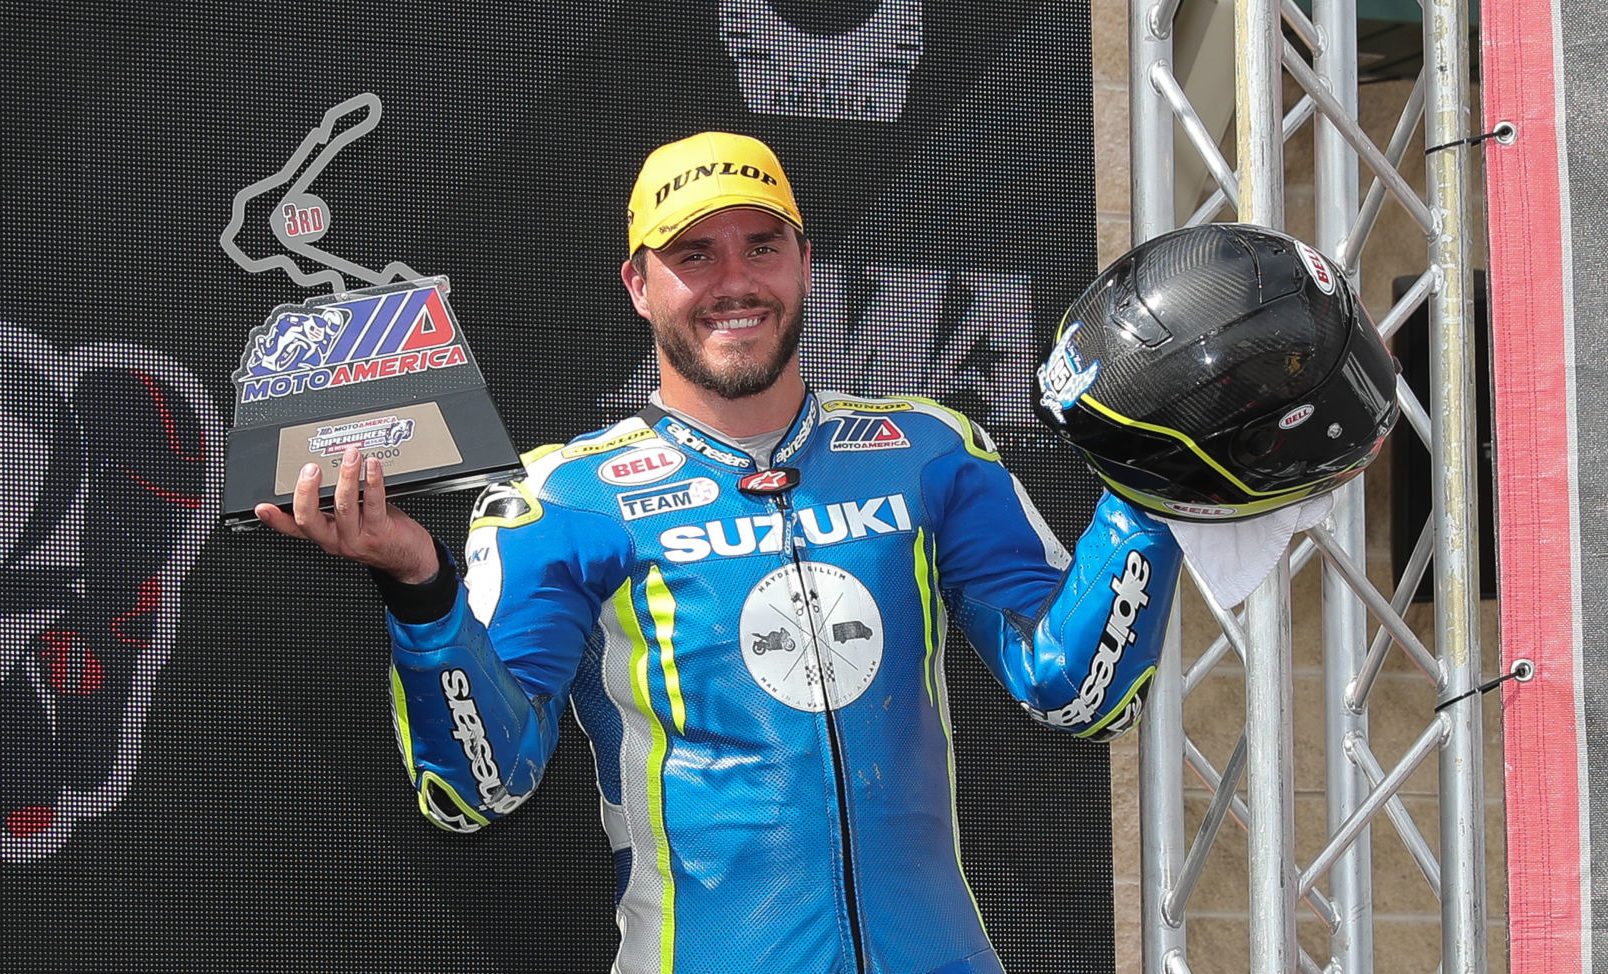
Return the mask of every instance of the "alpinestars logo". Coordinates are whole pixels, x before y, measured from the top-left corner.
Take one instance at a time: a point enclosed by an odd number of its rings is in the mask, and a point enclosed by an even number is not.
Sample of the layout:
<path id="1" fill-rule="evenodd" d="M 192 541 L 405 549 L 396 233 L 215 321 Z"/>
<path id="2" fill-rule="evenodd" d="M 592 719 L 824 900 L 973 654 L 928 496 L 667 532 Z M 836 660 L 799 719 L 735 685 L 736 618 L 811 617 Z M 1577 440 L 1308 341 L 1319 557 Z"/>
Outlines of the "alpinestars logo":
<path id="1" fill-rule="evenodd" d="M 1148 677 L 1145 686 L 1130 699 L 1127 705 L 1119 715 L 1103 727 L 1097 737 L 1101 739 L 1112 739 L 1126 733 L 1138 724 L 1143 712 L 1144 698 L 1149 682 Z"/>
<path id="2" fill-rule="evenodd" d="M 744 494 L 762 496 L 772 496 L 782 494 L 797 486 L 800 482 L 800 472 L 795 468 L 775 467 L 762 472 L 748 475 L 739 480 L 738 490 Z"/>
<path id="3" fill-rule="evenodd" d="M 807 405 L 801 422 L 796 433 L 788 443 L 776 450 L 773 459 L 774 464 L 778 466 L 785 465 L 803 447 L 815 425 L 816 419 L 816 410 Z"/>
<path id="4" fill-rule="evenodd" d="M 753 467 L 753 462 L 748 458 L 718 448 L 677 420 L 671 420 L 665 424 L 665 432 L 669 438 L 684 447 L 695 451 L 719 463 L 741 469 Z"/>
<path id="5" fill-rule="evenodd" d="M 1075 727 L 1092 723 L 1100 712 L 1115 675 L 1115 671 L 1129 646 L 1137 640 L 1135 628 L 1140 613 L 1151 600 L 1147 590 L 1152 565 L 1137 551 L 1130 551 L 1126 556 L 1123 573 L 1112 577 L 1108 585 L 1114 594 L 1107 619 L 1088 672 L 1080 686 L 1078 696 L 1067 706 L 1055 711 L 1040 711 L 1030 707 L 1026 708 L 1036 720 L 1059 727 Z"/>
<path id="6" fill-rule="evenodd" d="M 438 284 L 433 284 L 324 305 L 281 306 L 267 322 L 254 331 L 235 378 L 241 404 L 418 372 L 467 364 L 468 360 Z"/>
<path id="7" fill-rule="evenodd" d="M 451 737 L 459 742 L 476 782 L 483 807 L 502 814 L 511 811 L 521 803 L 524 796 L 516 796 L 508 792 L 502 781 L 492 747 L 473 697 L 468 675 L 462 668 L 443 671 L 441 678 L 443 696 L 450 712 L 454 728 Z"/>

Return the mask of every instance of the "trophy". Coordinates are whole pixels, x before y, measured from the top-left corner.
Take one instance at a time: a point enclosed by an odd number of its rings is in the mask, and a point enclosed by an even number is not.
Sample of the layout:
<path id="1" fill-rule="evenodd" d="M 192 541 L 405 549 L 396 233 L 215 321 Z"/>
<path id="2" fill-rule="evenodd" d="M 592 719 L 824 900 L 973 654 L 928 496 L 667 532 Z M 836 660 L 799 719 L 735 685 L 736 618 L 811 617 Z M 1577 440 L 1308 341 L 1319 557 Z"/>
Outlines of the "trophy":
<path id="1" fill-rule="evenodd" d="M 301 285 L 331 284 L 335 293 L 278 306 L 249 336 L 235 373 L 236 413 L 228 438 L 222 507 L 224 523 L 239 530 L 256 526 L 257 503 L 289 504 L 300 470 L 311 461 L 334 471 L 350 446 L 382 463 L 388 496 L 462 489 L 515 477 L 523 469 L 449 302 L 450 284 L 445 276 L 424 277 L 397 261 L 377 273 L 313 246 L 329 227 L 328 207 L 306 188 L 339 149 L 375 128 L 382 111 L 377 96 L 364 93 L 331 108 L 280 172 L 243 189 L 234 199 L 232 220 L 219 239 L 227 253 L 248 272 L 282 269 Z M 249 201 L 289 184 L 273 210 L 272 230 L 285 249 L 324 266 L 308 273 L 288 254 L 251 258 L 237 244 Z M 330 504 L 335 476 L 325 476 L 320 500 Z M 347 291 L 348 274 L 375 286 Z"/>

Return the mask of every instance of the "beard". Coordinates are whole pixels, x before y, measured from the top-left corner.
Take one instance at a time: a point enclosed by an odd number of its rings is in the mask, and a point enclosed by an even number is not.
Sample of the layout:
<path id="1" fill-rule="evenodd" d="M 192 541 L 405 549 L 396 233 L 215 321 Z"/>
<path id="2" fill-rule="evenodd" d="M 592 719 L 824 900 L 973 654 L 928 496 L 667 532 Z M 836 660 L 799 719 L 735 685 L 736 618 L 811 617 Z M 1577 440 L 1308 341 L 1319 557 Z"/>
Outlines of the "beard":
<path id="1" fill-rule="evenodd" d="M 780 339 L 773 355 L 764 360 L 746 360 L 738 362 L 723 371 L 717 370 L 706 357 L 701 346 L 695 341 L 696 325 L 686 329 L 662 327 L 656 322 L 651 323 L 655 340 L 672 369 L 686 380 L 727 400 L 743 399 L 766 391 L 775 383 L 796 353 L 803 327 L 802 301 L 798 303 L 791 314 L 786 314 L 781 304 L 752 298 L 745 301 L 727 301 L 695 312 L 690 318 L 694 323 L 701 315 L 762 308 L 770 311 L 782 324 Z"/>

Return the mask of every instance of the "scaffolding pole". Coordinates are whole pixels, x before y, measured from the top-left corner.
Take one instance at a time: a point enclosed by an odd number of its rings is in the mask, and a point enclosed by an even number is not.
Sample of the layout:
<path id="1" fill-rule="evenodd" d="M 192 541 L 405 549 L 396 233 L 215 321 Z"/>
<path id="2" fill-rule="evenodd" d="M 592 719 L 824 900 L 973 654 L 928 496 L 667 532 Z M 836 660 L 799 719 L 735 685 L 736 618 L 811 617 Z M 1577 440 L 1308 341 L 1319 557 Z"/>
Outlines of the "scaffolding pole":
<path id="1" fill-rule="evenodd" d="M 1400 834 L 1442 904 L 1441 970 L 1449 974 L 1483 974 L 1486 969 L 1482 723 L 1479 668 L 1473 352 L 1468 165 L 1469 108 L 1468 17 L 1460 2 L 1424 0 L 1424 69 L 1385 151 L 1376 147 L 1359 127 L 1355 0 L 1314 0 L 1311 20 L 1290 0 L 1234 0 L 1235 63 L 1233 161 L 1223 158 L 1172 70 L 1178 0 L 1132 0 L 1128 21 L 1133 244 L 1175 228 L 1175 122 L 1219 186 L 1189 221 L 1200 223 L 1229 205 L 1232 219 L 1282 229 L 1285 218 L 1284 138 L 1314 117 L 1314 245 L 1339 259 L 1354 285 L 1359 277 L 1357 258 L 1383 201 L 1392 196 L 1426 233 L 1426 266 L 1417 284 L 1380 320 L 1389 333 L 1427 298 L 1431 353 L 1431 399 L 1422 407 L 1402 385 L 1405 422 L 1395 435 L 1426 435 L 1433 469 L 1432 515 L 1391 597 L 1374 589 L 1368 578 L 1363 485 L 1360 479 L 1337 492 L 1334 513 L 1246 599 L 1240 614 L 1207 601 L 1225 634 L 1183 673 L 1185 658 L 1176 608 L 1141 736 L 1142 921 L 1145 974 L 1189 974 L 1188 903 L 1218 828 L 1229 816 L 1246 831 L 1250 970 L 1255 974 L 1358 974 L 1375 970 L 1371 824 L 1383 814 Z M 1314 544 L 1322 556 L 1323 739 L 1327 838 L 1312 865 L 1302 870 L 1296 855 L 1291 567 L 1309 560 Z M 1407 755 L 1385 768 L 1372 752 L 1369 736 L 1369 694 L 1392 643 L 1424 673 L 1438 705 Z M 1225 773 L 1219 774 L 1194 745 L 1184 721 L 1184 699 L 1231 646 L 1245 659 L 1244 735 Z M 1413 770 L 1435 753 L 1439 755 L 1439 862 L 1396 793 Z M 1401 618 L 1433 552 L 1434 647 L 1425 649 Z M 1186 762 L 1215 793 L 1193 847 L 1185 839 L 1183 769 Z M 1411 188 L 1396 168 L 1421 115 L 1427 152 L 1427 200 Z M 1295 917 L 1304 901 L 1328 929 L 1328 959 L 1321 965 L 1300 948 Z M 1286 118 L 1281 110 L 1287 77 L 1306 93 Z M 1358 186 L 1364 166 L 1374 181 L 1364 203 Z M 1310 65 L 1287 36 L 1310 51 Z M 1380 632 L 1369 640 L 1370 612 Z"/>
<path id="2" fill-rule="evenodd" d="M 1439 407 L 1431 409 L 1431 458 L 1434 522 L 1435 636 L 1444 679 L 1439 702 L 1450 722 L 1448 741 L 1441 751 L 1439 782 L 1442 879 L 1442 970 L 1447 974 L 1483 974 L 1486 970 L 1482 699 L 1473 689 L 1480 685 L 1478 546 L 1475 475 L 1476 427 L 1472 277 L 1469 261 L 1468 163 L 1470 125 L 1468 18 L 1465 4 L 1448 0 L 1426 0 L 1424 7 L 1426 184 L 1440 226 L 1430 241 L 1429 264 L 1441 274 L 1441 287 L 1430 296 L 1430 382 Z"/>
<path id="3" fill-rule="evenodd" d="M 1337 568 L 1326 561 L 1322 569 L 1324 735 L 1326 742 L 1368 743 L 1368 712 L 1347 706 L 1347 692 L 1362 672 L 1368 652 L 1367 615 L 1362 599 L 1352 590 Z M 1330 967 L 1343 972 L 1370 971 L 1373 957 L 1372 834 L 1366 827 L 1335 861 L 1328 874 L 1330 895 L 1338 919 L 1329 939 Z M 1327 254 L 1339 253 L 1360 213 L 1359 159 L 1339 129 L 1322 115 L 1314 122 L 1314 244 Z M 1347 117 L 1357 118 L 1356 14 L 1351 0 L 1322 0 L 1313 4 L 1313 69 Z M 1336 833 L 1367 799 L 1371 783 L 1344 746 L 1325 747 L 1326 824 L 1330 834 Z M 1367 566 L 1365 500 L 1362 482 L 1353 482 L 1338 490 L 1332 520 L 1337 545 L 1355 561 Z M 1360 289 L 1360 268 L 1347 268 L 1349 281 Z"/>
<path id="4" fill-rule="evenodd" d="M 1171 970 L 1183 961 L 1186 932 L 1182 918 L 1169 915 L 1168 897 L 1177 887 L 1185 850 L 1183 803 L 1182 675 L 1179 606 L 1175 600 L 1158 670 L 1152 682 L 1146 717 L 1139 728 L 1143 775 L 1140 788 L 1141 856 L 1141 904 L 1142 950 L 1147 974 Z M 1172 53 L 1171 29 L 1177 3 L 1166 0 L 1133 0 L 1129 16 L 1130 92 L 1148 92 L 1148 98 L 1131 97 L 1130 146 L 1145 146 L 1148 151 L 1131 151 L 1132 242 L 1136 244 L 1175 227 L 1172 188 L 1173 130 L 1171 113 L 1155 79 L 1169 76 Z"/>

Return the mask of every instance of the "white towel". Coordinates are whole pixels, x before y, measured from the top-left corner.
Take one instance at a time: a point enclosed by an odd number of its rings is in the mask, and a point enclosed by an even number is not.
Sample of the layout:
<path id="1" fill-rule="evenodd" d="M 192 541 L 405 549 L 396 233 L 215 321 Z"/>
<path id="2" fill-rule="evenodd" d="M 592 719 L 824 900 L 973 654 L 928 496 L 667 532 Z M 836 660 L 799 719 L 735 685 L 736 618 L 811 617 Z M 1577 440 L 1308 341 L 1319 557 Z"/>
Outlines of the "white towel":
<path id="1" fill-rule="evenodd" d="M 1332 512 L 1333 496 L 1331 492 L 1248 519 L 1230 522 L 1187 522 L 1172 520 L 1168 523 L 1185 556 L 1195 568 L 1200 580 L 1220 605 L 1230 608 L 1243 601 L 1265 578 L 1287 549 L 1294 534 L 1322 522 Z"/>

